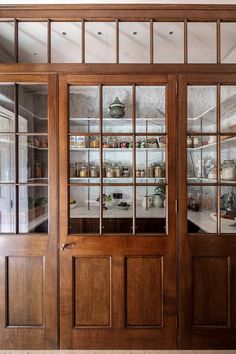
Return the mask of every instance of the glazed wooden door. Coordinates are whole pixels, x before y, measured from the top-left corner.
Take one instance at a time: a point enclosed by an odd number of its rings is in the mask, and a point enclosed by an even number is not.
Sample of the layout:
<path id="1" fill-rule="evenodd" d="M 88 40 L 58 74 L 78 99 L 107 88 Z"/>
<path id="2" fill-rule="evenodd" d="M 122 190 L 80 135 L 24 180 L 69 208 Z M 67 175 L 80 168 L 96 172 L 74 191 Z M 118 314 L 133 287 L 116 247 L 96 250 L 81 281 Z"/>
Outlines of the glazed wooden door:
<path id="1" fill-rule="evenodd" d="M 0 343 L 1 349 L 57 349 L 57 212 L 57 146 L 55 142 L 57 138 L 56 80 L 54 75 L 0 75 L 0 242 Z"/>
<path id="2" fill-rule="evenodd" d="M 236 225 L 236 178 L 235 167 L 236 145 L 236 76 L 187 75 L 180 78 L 180 96 L 179 107 L 180 111 L 179 134 L 179 191 L 180 195 L 179 212 L 180 222 L 179 226 L 180 244 L 180 304 L 179 308 L 180 340 L 179 344 L 181 349 L 236 349 Z"/>
<path id="3" fill-rule="evenodd" d="M 60 289 L 61 297 L 61 329 L 60 336 L 62 349 L 132 349 L 176 348 L 176 267 L 175 200 L 176 196 L 175 155 L 175 117 L 176 85 L 174 76 L 110 75 L 86 75 L 82 76 L 62 75 L 60 79 L 60 261 L 61 275 Z"/>

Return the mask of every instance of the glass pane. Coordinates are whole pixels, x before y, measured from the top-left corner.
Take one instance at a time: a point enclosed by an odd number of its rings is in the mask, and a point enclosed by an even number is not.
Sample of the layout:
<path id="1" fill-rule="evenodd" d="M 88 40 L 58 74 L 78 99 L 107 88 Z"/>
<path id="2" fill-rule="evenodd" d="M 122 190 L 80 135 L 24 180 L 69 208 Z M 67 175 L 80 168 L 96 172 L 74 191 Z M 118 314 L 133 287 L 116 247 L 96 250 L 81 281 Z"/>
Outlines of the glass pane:
<path id="1" fill-rule="evenodd" d="M 48 138 L 45 136 L 19 136 L 19 182 L 25 183 L 29 182 L 36 183 L 48 183 Z"/>
<path id="2" fill-rule="evenodd" d="M 220 143 L 221 149 L 221 178 L 222 182 L 227 183 L 227 182 L 232 183 L 236 182 L 236 137 L 231 137 L 223 136 L 220 138 L 224 138 L 224 140 L 221 140 L 221 145 Z"/>
<path id="3" fill-rule="evenodd" d="M 236 234 L 236 187 L 230 186 L 222 186 L 221 189 L 221 233 L 231 233 Z"/>
<path id="4" fill-rule="evenodd" d="M 70 89 L 70 132 L 75 132 L 86 133 L 90 132 L 95 133 L 99 132 L 99 87 L 95 86 L 71 86 Z"/>
<path id="5" fill-rule="evenodd" d="M 217 187 L 213 186 L 189 186 L 188 188 L 187 203 L 188 211 L 187 215 L 188 221 L 188 233 L 217 233 Z"/>
<path id="6" fill-rule="evenodd" d="M 164 184 L 159 186 L 141 186 L 136 187 L 136 233 L 166 233 L 166 189 Z"/>
<path id="7" fill-rule="evenodd" d="M 132 137 L 123 136 L 107 136 L 103 138 L 103 183 L 132 183 L 132 156 L 133 142 Z"/>
<path id="8" fill-rule="evenodd" d="M 187 158 L 187 174 L 189 182 L 208 183 L 217 183 L 217 136 L 193 136 L 187 135 L 187 149 L 188 153 Z"/>
<path id="9" fill-rule="evenodd" d="M 46 133 L 48 129 L 48 92 L 47 85 L 40 85 L 37 84 L 33 85 L 18 85 L 18 108 L 19 130 L 21 132 L 29 132 Z"/>
<path id="10" fill-rule="evenodd" d="M 217 54 L 216 45 L 216 23 L 212 22 L 189 22 L 188 25 L 188 63 L 216 63 L 216 52 Z"/>
<path id="11" fill-rule="evenodd" d="M 100 205 L 99 197 L 100 195 L 100 187 L 94 186 L 79 186 L 77 187 L 70 187 L 70 208 L 69 215 L 70 213 L 69 232 L 71 234 L 77 233 L 81 233 L 90 234 L 99 233 L 99 227 Z"/>
<path id="12" fill-rule="evenodd" d="M 100 156 L 99 152 L 100 140 L 98 136 L 70 136 L 70 182 L 88 183 L 89 181 L 93 183 L 99 183 L 100 165 Z"/>
<path id="13" fill-rule="evenodd" d="M 165 153 L 166 140 L 166 136 L 136 136 L 136 179 L 138 183 L 145 183 L 149 182 L 154 183 L 158 182 L 165 181 L 165 163 L 166 157 L 165 159 L 166 151 Z"/>
<path id="14" fill-rule="evenodd" d="M 51 63 L 81 63 L 81 22 L 51 22 Z"/>
<path id="15" fill-rule="evenodd" d="M 150 23 L 146 22 L 119 22 L 119 63 L 150 63 Z"/>
<path id="16" fill-rule="evenodd" d="M 0 185 L 0 232 L 3 233 L 14 233 L 15 231 L 15 187 L 13 186 L 4 185 Z"/>
<path id="17" fill-rule="evenodd" d="M 187 128 L 188 132 L 216 132 L 216 86 L 188 86 L 187 93 Z"/>
<path id="18" fill-rule="evenodd" d="M 236 86 L 229 86 L 223 85 L 225 86 L 221 86 L 221 111 L 220 109 L 221 117 L 221 132 L 225 132 L 236 133 Z"/>
<path id="19" fill-rule="evenodd" d="M 154 63 L 184 63 L 184 22 L 154 22 L 153 26 L 154 32 Z"/>
<path id="20" fill-rule="evenodd" d="M 165 132 L 165 116 L 166 112 L 165 91 L 165 86 L 137 86 L 136 89 L 136 132 Z"/>
<path id="21" fill-rule="evenodd" d="M 14 182 L 15 176 L 15 140 L 14 136 L 6 136 L 0 135 L 0 181 L 3 182 Z"/>
<path id="22" fill-rule="evenodd" d="M 107 234 L 110 233 L 132 233 L 132 204 L 133 196 L 132 187 L 116 186 L 104 186 L 103 189 L 103 233 Z"/>
<path id="23" fill-rule="evenodd" d="M 0 63 L 13 63 L 14 61 L 14 23 L 12 22 L 0 22 Z"/>
<path id="24" fill-rule="evenodd" d="M 40 186 L 20 186 L 19 189 L 19 233 L 48 233 L 48 188 Z"/>
<path id="25" fill-rule="evenodd" d="M 85 63 L 116 63 L 116 22 L 85 22 Z"/>
<path id="26" fill-rule="evenodd" d="M 47 63 L 47 22 L 19 22 L 18 27 L 18 43 L 19 63 Z"/>
<path id="27" fill-rule="evenodd" d="M 0 131 L 3 132 L 14 132 L 15 128 L 15 118 L 14 97 L 14 86 L 12 85 L 0 85 Z"/>
<path id="28" fill-rule="evenodd" d="M 107 132 L 132 133 L 132 91 L 130 86 L 105 86 L 103 89 L 103 131 Z"/>
<path id="29" fill-rule="evenodd" d="M 234 22 L 232 22 L 227 23 L 221 23 L 220 27 L 221 29 L 221 63 L 236 63 L 236 23 Z"/>

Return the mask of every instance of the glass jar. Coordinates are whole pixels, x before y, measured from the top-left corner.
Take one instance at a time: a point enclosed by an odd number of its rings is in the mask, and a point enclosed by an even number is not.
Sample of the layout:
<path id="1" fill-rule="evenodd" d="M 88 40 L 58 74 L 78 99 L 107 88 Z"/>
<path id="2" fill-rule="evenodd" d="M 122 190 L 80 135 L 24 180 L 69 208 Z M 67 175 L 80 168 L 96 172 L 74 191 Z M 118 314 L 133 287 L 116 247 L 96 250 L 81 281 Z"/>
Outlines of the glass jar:
<path id="1" fill-rule="evenodd" d="M 81 178 L 85 178 L 88 177 L 88 166 L 85 164 L 81 166 L 80 172 L 80 176 Z"/>
<path id="2" fill-rule="evenodd" d="M 42 172 L 41 163 L 39 162 L 35 162 L 34 169 L 34 176 L 35 178 L 39 178 L 42 177 Z"/>
<path id="3" fill-rule="evenodd" d="M 109 140 L 109 147 L 112 148 L 118 148 L 119 147 L 119 143 L 117 138 L 115 137 L 110 137 Z"/>
<path id="4" fill-rule="evenodd" d="M 76 177 L 76 172 L 75 165 L 74 164 L 70 164 L 70 178 Z"/>
<path id="5" fill-rule="evenodd" d="M 236 170 L 234 160 L 224 160 L 222 167 L 222 179 L 225 180 L 235 180 L 235 172 Z"/>
<path id="6" fill-rule="evenodd" d="M 99 142 L 99 138 L 95 136 L 93 137 L 91 137 L 90 140 L 90 148 L 99 148 L 99 144 L 100 146 Z"/>
<path id="7" fill-rule="evenodd" d="M 153 178 L 154 174 L 154 170 L 155 164 L 150 164 L 147 169 L 147 177 L 149 178 Z"/>
<path id="8" fill-rule="evenodd" d="M 127 178 L 130 177 L 130 171 L 128 166 L 123 166 L 122 171 L 122 176 Z"/>
<path id="9" fill-rule="evenodd" d="M 140 177 L 143 178 L 145 177 L 145 169 L 141 169 L 140 172 Z"/>
<path id="10" fill-rule="evenodd" d="M 108 166 L 106 169 L 106 177 L 109 178 L 114 178 L 114 170 L 112 166 Z"/>
<path id="11" fill-rule="evenodd" d="M 90 169 L 90 176 L 91 178 L 95 178 L 99 177 L 99 173 L 98 168 L 97 166 L 91 166 Z"/>
<path id="12" fill-rule="evenodd" d="M 154 177 L 157 178 L 161 178 L 162 176 L 162 166 L 160 165 L 156 165 L 154 169 Z"/>
<path id="13" fill-rule="evenodd" d="M 187 139 L 187 146 L 188 148 L 192 148 L 193 146 L 193 141 L 191 136 L 188 136 Z"/>
<path id="14" fill-rule="evenodd" d="M 115 165 L 113 169 L 114 173 L 114 177 L 118 178 L 122 177 L 121 168 L 119 165 Z"/>
<path id="15" fill-rule="evenodd" d="M 155 137 L 151 137 L 147 139 L 147 147 L 150 148 L 155 148 L 159 147 L 157 145 L 157 139 Z"/>

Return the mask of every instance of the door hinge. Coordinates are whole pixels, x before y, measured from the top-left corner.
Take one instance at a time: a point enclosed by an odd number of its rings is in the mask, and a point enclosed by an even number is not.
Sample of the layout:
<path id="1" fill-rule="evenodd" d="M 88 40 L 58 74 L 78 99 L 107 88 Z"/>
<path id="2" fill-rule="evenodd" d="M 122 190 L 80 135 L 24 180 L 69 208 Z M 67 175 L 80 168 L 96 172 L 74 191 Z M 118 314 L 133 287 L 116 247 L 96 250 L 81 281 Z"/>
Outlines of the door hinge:
<path id="1" fill-rule="evenodd" d="M 178 213 L 179 209 L 179 201 L 177 198 L 175 201 L 175 212 Z"/>

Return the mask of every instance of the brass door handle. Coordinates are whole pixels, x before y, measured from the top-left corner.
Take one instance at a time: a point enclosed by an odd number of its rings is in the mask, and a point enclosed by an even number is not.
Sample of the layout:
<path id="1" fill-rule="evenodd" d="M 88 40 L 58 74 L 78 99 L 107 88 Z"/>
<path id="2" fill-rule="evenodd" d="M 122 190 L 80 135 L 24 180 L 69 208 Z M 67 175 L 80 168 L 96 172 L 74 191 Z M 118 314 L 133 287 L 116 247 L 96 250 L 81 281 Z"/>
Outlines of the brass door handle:
<path id="1" fill-rule="evenodd" d="M 66 243 L 62 244 L 62 245 L 60 249 L 62 251 L 66 249 L 72 249 L 76 247 L 78 245 L 75 243 Z"/>

